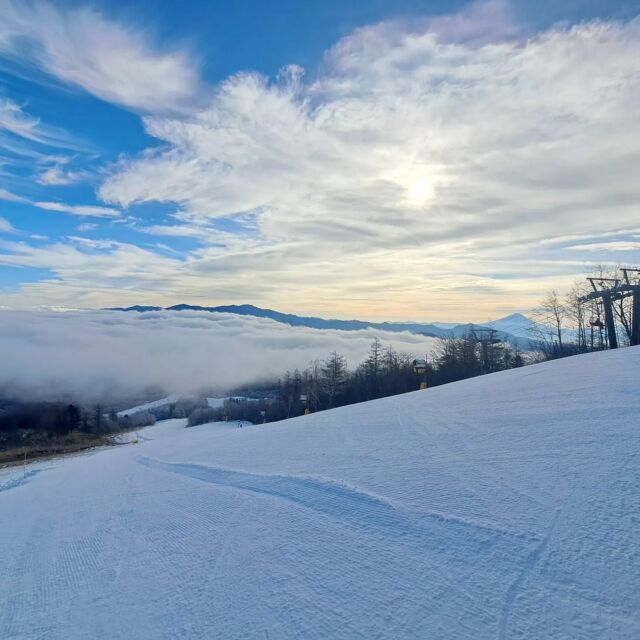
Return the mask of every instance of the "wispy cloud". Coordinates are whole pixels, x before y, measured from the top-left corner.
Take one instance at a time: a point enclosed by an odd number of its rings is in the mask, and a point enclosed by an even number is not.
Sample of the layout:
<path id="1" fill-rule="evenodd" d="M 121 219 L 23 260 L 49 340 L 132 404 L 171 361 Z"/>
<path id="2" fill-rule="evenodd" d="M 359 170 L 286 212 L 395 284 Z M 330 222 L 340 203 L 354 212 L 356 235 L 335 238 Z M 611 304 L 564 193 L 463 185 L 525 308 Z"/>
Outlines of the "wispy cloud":
<path id="1" fill-rule="evenodd" d="M 623 241 L 609 241 L 611 242 L 589 243 L 569 246 L 567 249 L 575 251 L 608 252 L 625 252 L 640 251 L 640 241 L 635 242 Z"/>
<path id="2" fill-rule="evenodd" d="M 67 132 L 63 130 L 42 123 L 40 119 L 26 112 L 23 107 L 11 99 L 0 97 L 0 137 L 5 131 L 15 136 L 13 143 L 15 149 L 19 154 L 22 147 L 21 142 L 16 142 L 15 138 L 51 147 L 75 149 L 85 149 L 86 145 Z M 32 147 L 26 147 L 23 153 L 33 153 Z M 5 140 L 3 146 L 7 147 L 9 141 Z M 2 50 L 2 44 L 0 39 L 0 53 Z M 0 5 L 0 16 L 2 9 L 2 5 Z"/>
<path id="3" fill-rule="evenodd" d="M 29 201 L 25 198 L 7 190 L 3 188 L 0 188 L 0 200 L 11 202 L 20 203 L 28 203 Z"/>
<path id="4" fill-rule="evenodd" d="M 34 141 L 42 142 L 42 136 L 38 133 L 39 119 L 31 117 L 24 113 L 21 107 L 13 101 L 6 98 L 0 98 L 0 130 L 3 129 L 15 135 Z"/>
<path id="5" fill-rule="evenodd" d="M 89 174 L 85 171 L 76 171 L 69 169 L 65 169 L 63 165 L 59 163 L 55 164 L 55 165 L 48 167 L 41 172 L 37 178 L 37 182 L 42 185 L 49 186 L 63 186 L 77 183 L 85 179 Z"/>
<path id="6" fill-rule="evenodd" d="M 81 223 L 81 224 L 77 226 L 77 230 L 81 232 L 91 231 L 92 230 L 97 229 L 99 225 L 95 223 L 91 223 L 85 222 L 87 223 Z"/>
<path id="7" fill-rule="evenodd" d="M 190 237 L 197 238 L 208 237 L 211 232 L 210 228 L 199 226 L 193 226 L 178 224 L 174 224 L 172 225 L 151 225 L 147 227 L 140 228 L 139 230 L 153 235 L 180 237 Z"/>
<path id="8" fill-rule="evenodd" d="M 71 215 L 97 217 L 117 217 L 121 214 L 119 210 L 109 207 L 86 205 L 71 205 L 63 203 L 51 202 L 34 202 L 33 205 L 41 209 L 71 214 Z"/>
<path id="9" fill-rule="evenodd" d="M 0 218 L 0 233 L 16 233 L 17 231 L 13 225 L 7 220 L 1 217 Z"/>
<path id="10" fill-rule="evenodd" d="M 121 212 L 117 209 L 110 207 L 87 205 L 73 205 L 65 203 L 42 201 L 32 201 L 27 198 L 16 194 L 5 189 L 0 188 L 0 200 L 22 204 L 27 204 L 43 210 L 65 213 L 78 216 L 115 218 L 120 216 Z"/>
<path id="11" fill-rule="evenodd" d="M 109 19 L 96 10 L 88 7 L 64 8 L 45 2 L 29 2 L 18 0 L 3 0 L 0 4 L 0 53 L 13 57 L 16 64 L 33 64 L 62 82 L 77 86 L 102 99 L 137 110 L 154 112 L 179 110 L 192 105 L 199 92 L 198 70 L 195 61 L 183 51 L 167 52 L 155 47 L 141 30 L 134 29 Z"/>

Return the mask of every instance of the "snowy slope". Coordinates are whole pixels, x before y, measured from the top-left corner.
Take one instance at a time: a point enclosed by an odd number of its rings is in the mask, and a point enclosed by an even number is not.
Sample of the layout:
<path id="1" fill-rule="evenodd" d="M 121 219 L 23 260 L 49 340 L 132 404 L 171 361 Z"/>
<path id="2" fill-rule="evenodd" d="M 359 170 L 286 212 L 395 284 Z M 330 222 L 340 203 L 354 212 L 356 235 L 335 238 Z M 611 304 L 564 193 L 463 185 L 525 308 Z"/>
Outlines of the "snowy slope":
<path id="1" fill-rule="evenodd" d="M 182 400 L 190 400 L 195 398 L 197 396 L 191 395 L 177 394 L 173 394 L 166 397 L 153 401 L 131 407 L 117 412 L 117 417 L 122 417 L 126 415 L 130 415 L 164 407 L 168 405 L 176 403 Z"/>
<path id="2" fill-rule="evenodd" d="M 265 426 L 238 428 L 214 424 L 182 430 L 183 421 L 169 421 L 141 431 L 141 442 L 38 465 L 23 479 L 22 470 L 0 473 L 0 637 L 15 639 L 157 638 L 338 639 L 634 639 L 640 637 L 640 393 L 637 383 L 640 348 L 575 357 Z"/>

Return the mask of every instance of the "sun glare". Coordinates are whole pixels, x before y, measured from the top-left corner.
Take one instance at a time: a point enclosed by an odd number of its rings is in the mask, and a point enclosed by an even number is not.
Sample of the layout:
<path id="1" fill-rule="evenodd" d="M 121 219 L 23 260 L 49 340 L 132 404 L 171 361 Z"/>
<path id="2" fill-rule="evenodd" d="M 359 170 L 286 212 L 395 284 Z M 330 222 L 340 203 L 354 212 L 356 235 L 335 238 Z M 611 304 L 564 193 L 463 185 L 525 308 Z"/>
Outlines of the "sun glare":
<path id="1" fill-rule="evenodd" d="M 412 207 L 423 207 L 429 204 L 435 199 L 437 186 L 441 181 L 440 177 L 436 169 L 432 167 L 423 165 L 409 165 L 397 169 L 393 174 L 393 178 L 396 183 L 404 189 L 404 199 L 407 204 Z"/>
<path id="2" fill-rule="evenodd" d="M 414 179 L 409 183 L 406 189 L 406 199 L 409 204 L 413 206 L 423 206 L 432 200 L 435 195 L 435 189 L 434 180 L 433 180 L 427 176 L 422 176 Z"/>

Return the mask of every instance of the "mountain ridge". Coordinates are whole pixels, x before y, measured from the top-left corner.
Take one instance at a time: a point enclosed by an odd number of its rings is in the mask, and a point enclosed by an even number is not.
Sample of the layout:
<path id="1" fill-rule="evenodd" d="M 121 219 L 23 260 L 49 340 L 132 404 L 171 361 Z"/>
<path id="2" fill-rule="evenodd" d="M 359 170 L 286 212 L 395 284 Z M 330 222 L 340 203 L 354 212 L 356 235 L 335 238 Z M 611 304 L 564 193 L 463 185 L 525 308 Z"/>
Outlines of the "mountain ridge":
<path id="1" fill-rule="evenodd" d="M 499 319 L 483 323 L 438 323 L 402 321 L 387 321 L 379 322 L 356 320 L 329 319 L 312 316 L 302 316 L 281 312 L 271 309 L 258 307 L 251 304 L 206 306 L 181 303 L 167 307 L 136 305 L 128 307 L 112 307 L 105 310 L 130 312 L 179 311 L 204 311 L 212 313 L 230 313 L 238 315 L 266 318 L 285 324 L 311 328 L 350 331 L 369 329 L 377 329 L 390 332 L 400 332 L 404 331 L 434 337 L 460 337 L 472 330 L 493 329 L 497 331 L 496 338 L 522 348 L 528 348 L 530 344 L 526 328 L 534 326 L 533 321 L 519 313 L 514 313 Z M 512 328 L 511 332 L 506 328 Z"/>

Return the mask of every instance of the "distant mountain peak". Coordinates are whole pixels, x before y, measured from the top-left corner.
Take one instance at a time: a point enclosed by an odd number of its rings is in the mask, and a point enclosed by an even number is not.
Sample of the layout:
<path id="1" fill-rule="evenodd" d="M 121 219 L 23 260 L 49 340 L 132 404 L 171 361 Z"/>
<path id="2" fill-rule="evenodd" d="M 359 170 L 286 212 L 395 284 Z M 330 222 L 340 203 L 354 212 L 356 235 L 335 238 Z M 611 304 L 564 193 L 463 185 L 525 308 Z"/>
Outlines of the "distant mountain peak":
<path id="1" fill-rule="evenodd" d="M 528 317 L 523 314 L 519 312 L 515 312 L 513 313 L 498 319 L 496 322 L 498 321 L 517 320 L 531 322 L 531 321 Z"/>

